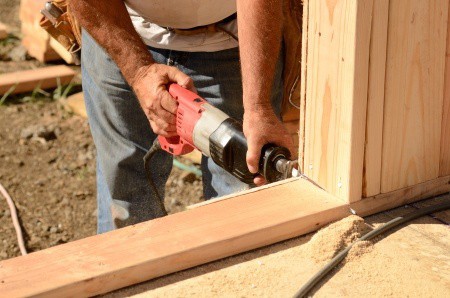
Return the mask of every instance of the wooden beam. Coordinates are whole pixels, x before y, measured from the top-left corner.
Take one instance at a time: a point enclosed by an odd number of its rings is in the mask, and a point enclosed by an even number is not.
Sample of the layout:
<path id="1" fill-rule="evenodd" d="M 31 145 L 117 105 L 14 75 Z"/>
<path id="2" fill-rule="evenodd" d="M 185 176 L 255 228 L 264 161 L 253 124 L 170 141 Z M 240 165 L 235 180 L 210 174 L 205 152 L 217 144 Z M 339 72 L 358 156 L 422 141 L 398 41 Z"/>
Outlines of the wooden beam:
<path id="1" fill-rule="evenodd" d="M 314 180 L 330 193 L 346 201 L 351 202 L 361 199 L 367 100 L 367 95 L 371 21 L 373 0 L 336 0 L 332 1 L 319 0 L 308 2 L 308 42 L 306 90 L 306 131 L 305 138 L 304 171 L 306 175 Z"/>
<path id="2" fill-rule="evenodd" d="M 389 14 L 389 27 L 384 110 L 381 193 L 385 193 L 435 179 L 439 176 L 439 165 L 443 95 L 448 8 L 448 0 L 398 0 L 390 2 Z"/>
<path id="3" fill-rule="evenodd" d="M 441 142 L 440 147 L 440 157 L 439 176 L 443 176 L 450 175 L 450 4 L 449 6 L 449 15 L 447 25 L 447 42 L 446 57 L 445 62 L 446 64 L 445 69 L 444 92 L 443 108 L 442 123 Z"/>
<path id="4" fill-rule="evenodd" d="M 57 66 L 52 66 L 29 70 L 14 72 L 0 75 L 0 95 L 4 94 L 12 88 L 14 88 L 11 94 L 14 94 L 32 91 L 37 87 L 44 89 L 54 88 L 58 86 L 58 82 L 62 85 L 69 84 L 75 75 L 75 71 L 68 67 L 63 65 L 59 65 Z"/>
<path id="5" fill-rule="evenodd" d="M 384 98 L 385 76 L 386 57 L 388 29 L 389 0 L 374 0 L 373 4 L 372 29 L 371 33 L 370 52 L 369 77 L 367 113 L 366 134 L 364 161 L 363 186 L 363 196 L 368 197 L 381 193 L 381 167 L 382 145 L 383 117 Z"/>
<path id="6" fill-rule="evenodd" d="M 74 296 L 92 296 L 184 269 L 297 236 L 313 231 L 328 223 L 349 215 L 349 209 L 344 203 L 302 179 L 298 179 L 291 182 L 233 198 L 147 222 L 51 248 L 24 256 L 0 262 L 0 292 L 4 297 L 33 296 L 57 297 Z"/>
<path id="7" fill-rule="evenodd" d="M 299 153 L 298 151 L 299 159 L 298 158 L 299 165 L 299 169 L 304 173 L 304 161 L 305 139 L 306 108 L 306 90 L 307 64 L 308 34 L 309 12 L 309 0 L 303 0 L 303 13 L 302 36 L 302 52 L 301 56 L 300 91 L 300 100 L 299 123 Z"/>
<path id="8" fill-rule="evenodd" d="M 417 201 L 450 192 L 450 176 L 442 177 L 398 190 L 389 193 L 381 194 L 350 204 L 350 207 L 355 210 L 357 215 L 364 216 L 371 215 L 386 210 L 407 204 L 413 203 Z"/>

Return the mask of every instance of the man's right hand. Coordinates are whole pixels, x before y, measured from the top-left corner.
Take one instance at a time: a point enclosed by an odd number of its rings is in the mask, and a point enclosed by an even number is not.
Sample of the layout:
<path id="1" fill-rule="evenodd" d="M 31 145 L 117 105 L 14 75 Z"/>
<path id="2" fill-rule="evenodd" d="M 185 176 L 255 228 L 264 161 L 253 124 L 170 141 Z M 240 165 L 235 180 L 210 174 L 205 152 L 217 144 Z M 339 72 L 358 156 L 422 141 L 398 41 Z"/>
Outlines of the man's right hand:
<path id="1" fill-rule="evenodd" d="M 131 86 L 136 94 L 142 108 L 150 123 L 152 130 L 157 134 L 165 137 L 169 137 L 177 135 L 176 130 L 176 120 L 175 116 L 177 108 L 177 104 L 168 91 L 167 86 L 171 83 L 176 83 L 185 88 L 195 92 L 193 81 L 190 77 L 179 70 L 175 67 L 154 63 L 149 65 L 141 67 L 136 73 L 131 83 Z"/>

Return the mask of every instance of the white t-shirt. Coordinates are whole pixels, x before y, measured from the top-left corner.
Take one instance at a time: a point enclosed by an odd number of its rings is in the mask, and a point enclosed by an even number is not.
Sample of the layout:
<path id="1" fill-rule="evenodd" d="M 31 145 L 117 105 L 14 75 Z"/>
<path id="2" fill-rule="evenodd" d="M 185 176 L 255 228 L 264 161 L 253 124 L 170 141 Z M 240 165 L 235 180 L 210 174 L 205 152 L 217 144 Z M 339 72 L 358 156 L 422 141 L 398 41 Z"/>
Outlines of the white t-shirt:
<path id="1" fill-rule="evenodd" d="M 198 52 L 210 52 L 223 50 L 237 47 L 239 43 L 226 33 L 222 32 L 207 32 L 194 35 L 181 35 L 167 29 L 167 27 L 181 29 L 186 29 L 215 23 L 224 19 L 236 12 L 236 0 L 125 0 L 126 5 L 133 24 L 136 30 L 146 44 L 153 47 L 183 51 Z M 237 23 L 235 19 L 225 24 L 221 25 L 224 29 L 237 35 Z"/>

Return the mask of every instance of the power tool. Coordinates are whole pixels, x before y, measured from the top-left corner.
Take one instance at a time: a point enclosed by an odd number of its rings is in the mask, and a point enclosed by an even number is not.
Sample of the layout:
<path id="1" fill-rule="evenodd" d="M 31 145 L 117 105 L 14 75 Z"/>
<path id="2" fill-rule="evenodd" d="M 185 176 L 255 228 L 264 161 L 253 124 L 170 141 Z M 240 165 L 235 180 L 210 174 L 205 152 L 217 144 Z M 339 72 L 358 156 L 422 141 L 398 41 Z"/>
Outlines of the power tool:
<path id="1" fill-rule="evenodd" d="M 246 163 L 247 141 L 244 135 L 241 122 L 229 116 L 209 103 L 198 95 L 176 84 L 169 84 L 168 91 L 177 102 L 176 123 L 177 136 L 168 138 L 159 135 L 157 140 L 161 149 L 173 155 L 183 155 L 197 149 L 204 155 L 211 158 L 221 167 L 245 183 L 252 184 L 256 175 L 249 171 Z M 263 176 L 268 183 L 292 177 L 296 173 L 297 161 L 290 160 L 291 155 L 288 149 L 274 144 L 266 144 L 262 149 L 259 165 L 259 174 Z"/>

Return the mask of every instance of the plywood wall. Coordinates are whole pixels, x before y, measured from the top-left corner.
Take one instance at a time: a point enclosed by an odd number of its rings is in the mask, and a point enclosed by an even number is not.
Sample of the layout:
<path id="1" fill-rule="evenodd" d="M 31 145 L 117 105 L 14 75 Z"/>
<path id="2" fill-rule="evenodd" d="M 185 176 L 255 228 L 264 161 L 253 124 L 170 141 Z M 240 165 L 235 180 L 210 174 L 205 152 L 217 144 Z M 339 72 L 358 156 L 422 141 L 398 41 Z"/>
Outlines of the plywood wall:
<path id="1" fill-rule="evenodd" d="M 304 146 L 304 171 L 307 176 L 313 179 L 325 189 L 332 194 L 347 201 L 355 201 L 361 199 L 365 132 L 370 37 L 372 8 L 373 0 L 336 0 L 332 1 L 322 0 L 308 1 L 308 16 L 306 62 L 305 93 L 306 100 Z"/>
<path id="2" fill-rule="evenodd" d="M 385 90 L 381 179 L 381 192 L 385 193 L 437 178 L 439 174 L 439 164 L 443 100 L 445 55 L 447 30 L 448 0 L 391 0 L 389 7 L 389 16 Z"/>
<path id="3" fill-rule="evenodd" d="M 364 0 L 360 1 L 340 0 L 305 1 L 303 34 L 307 41 L 303 43 L 300 132 L 301 163 L 306 174 L 330 193 L 351 202 L 367 197 L 399 190 L 450 174 L 450 59 L 446 55 L 450 50 L 450 40 L 447 41 L 449 0 Z"/>

